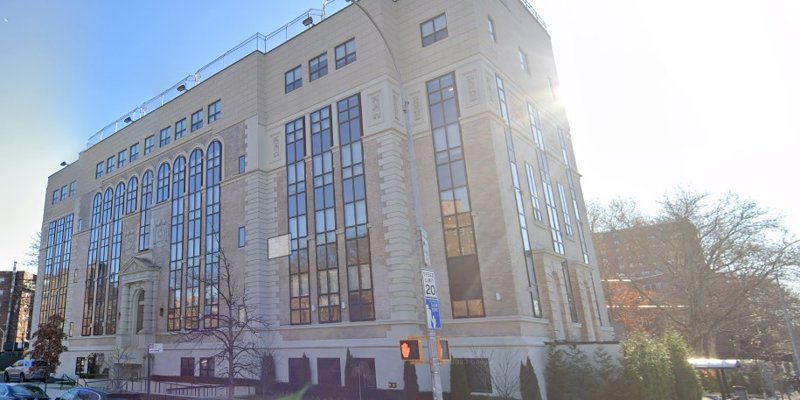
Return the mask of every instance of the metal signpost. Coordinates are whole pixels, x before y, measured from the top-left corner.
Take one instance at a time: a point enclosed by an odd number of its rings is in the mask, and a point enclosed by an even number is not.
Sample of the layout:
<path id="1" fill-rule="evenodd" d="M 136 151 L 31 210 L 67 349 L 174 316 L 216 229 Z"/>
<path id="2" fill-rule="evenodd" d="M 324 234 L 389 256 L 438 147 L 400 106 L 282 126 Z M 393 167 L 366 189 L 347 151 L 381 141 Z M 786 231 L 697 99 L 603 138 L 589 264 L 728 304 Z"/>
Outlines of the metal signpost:
<path id="1" fill-rule="evenodd" d="M 163 353 L 163 343 L 151 343 L 148 345 L 147 364 L 147 399 L 150 400 L 151 396 L 151 387 L 150 383 L 151 379 L 152 361 L 153 355 L 156 354 Z"/>
<path id="2" fill-rule="evenodd" d="M 438 346 L 436 336 L 436 330 L 441 329 L 441 319 L 439 309 L 439 302 L 434 271 L 422 269 L 423 291 L 425 299 L 425 308 L 428 333 L 428 338 L 429 358 L 433 382 L 433 389 L 434 399 L 441 399 L 442 388 L 441 387 L 441 378 L 439 372 Z"/>

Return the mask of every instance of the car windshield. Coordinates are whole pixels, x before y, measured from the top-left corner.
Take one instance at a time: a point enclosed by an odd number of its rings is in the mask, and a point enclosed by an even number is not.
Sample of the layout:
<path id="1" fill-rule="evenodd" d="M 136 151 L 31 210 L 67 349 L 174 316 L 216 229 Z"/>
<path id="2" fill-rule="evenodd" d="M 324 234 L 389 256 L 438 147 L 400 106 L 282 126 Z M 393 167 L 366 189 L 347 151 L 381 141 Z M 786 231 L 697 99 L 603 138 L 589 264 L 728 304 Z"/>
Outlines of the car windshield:
<path id="1" fill-rule="evenodd" d="M 45 392 L 40 388 L 36 386 L 26 385 L 13 385 L 8 387 L 11 392 L 15 395 L 30 396 L 34 396 L 38 397 L 43 396 L 47 396 Z"/>

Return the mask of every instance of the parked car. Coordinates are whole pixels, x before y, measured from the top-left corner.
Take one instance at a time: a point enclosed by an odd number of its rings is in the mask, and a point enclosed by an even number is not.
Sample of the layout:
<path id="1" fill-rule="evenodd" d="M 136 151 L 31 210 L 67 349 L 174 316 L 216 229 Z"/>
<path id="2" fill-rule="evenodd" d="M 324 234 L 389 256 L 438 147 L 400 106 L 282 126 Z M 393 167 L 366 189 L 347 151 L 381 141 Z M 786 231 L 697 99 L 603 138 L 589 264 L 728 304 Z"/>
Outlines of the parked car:
<path id="1" fill-rule="evenodd" d="M 47 376 L 46 370 L 42 367 L 46 366 L 43 361 L 35 360 L 19 360 L 5 369 L 3 377 L 5 382 L 9 382 L 13 380 L 19 381 L 21 383 L 27 380 L 45 380 Z"/>
<path id="2" fill-rule="evenodd" d="M 50 400 L 49 396 L 38 386 L 29 384 L 10 384 L 2 383 L 0 386 L 0 400 Z"/>
<path id="3" fill-rule="evenodd" d="M 53 400 L 106 400 L 111 398 L 108 393 L 102 390 L 94 388 L 86 387 L 76 387 L 65 392 L 60 395 Z"/>

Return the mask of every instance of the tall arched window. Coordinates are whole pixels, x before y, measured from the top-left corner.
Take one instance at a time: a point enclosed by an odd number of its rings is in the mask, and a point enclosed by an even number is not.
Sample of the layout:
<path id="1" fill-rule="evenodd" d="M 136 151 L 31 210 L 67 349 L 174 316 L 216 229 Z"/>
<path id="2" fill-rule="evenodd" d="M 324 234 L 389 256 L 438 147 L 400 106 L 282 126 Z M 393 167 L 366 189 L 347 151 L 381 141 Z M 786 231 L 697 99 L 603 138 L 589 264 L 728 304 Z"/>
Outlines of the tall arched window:
<path id="1" fill-rule="evenodd" d="M 181 295 L 183 274 L 182 267 L 184 256 L 184 227 L 185 209 L 184 198 L 186 186 L 186 161 L 184 157 L 178 157 L 174 163 L 172 177 L 171 229 L 169 277 L 168 312 L 168 330 L 181 330 Z"/>
<path id="2" fill-rule="evenodd" d="M 114 198 L 112 232 L 108 284 L 108 289 L 107 312 L 106 319 L 107 323 L 105 328 L 106 334 L 116 334 L 119 276 L 118 278 L 121 254 L 122 226 L 122 221 L 126 191 L 124 183 L 119 183 L 116 188 Z"/>
<path id="3" fill-rule="evenodd" d="M 137 208 L 138 186 L 138 180 L 135 176 L 130 178 L 128 182 L 128 189 L 127 198 L 126 213 L 131 213 L 135 212 Z"/>
<path id="4" fill-rule="evenodd" d="M 187 260 L 186 273 L 185 308 L 185 329 L 197 329 L 199 324 L 200 267 L 201 255 L 202 202 L 203 166 L 203 152 L 200 148 L 191 153 L 189 160 L 187 206 L 187 233 L 186 256 Z"/>
<path id="5" fill-rule="evenodd" d="M 109 248 L 112 211 L 113 197 L 113 190 L 110 188 L 105 191 L 103 198 L 100 233 L 100 242 L 98 250 L 98 254 L 95 285 L 95 300 L 93 330 L 93 335 L 104 335 L 106 304 L 106 279 L 108 274 Z"/>
<path id="6" fill-rule="evenodd" d="M 153 171 L 148 170 L 143 176 L 142 181 L 141 205 L 140 220 L 139 243 L 139 250 L 142 251 L 150 248 L 151 233 L 151 211 L 153 192 Z"/>
<path id="7" fill-rule="evenodd" d="M 161 164 L 158 171 L 157 190 L 156 199 L 156 203 L 160 203 L 167 200 L 169 196 L 170 165 L 166 162 Z"/>
<path id="8" fill-rule="evenodd" d="M 94 284 L 96 268 L 98 240 L 100 228 L 100 219 L 102 207 L 102 196 L 98 192 L 94 197 L 92 205 L 91 227 L 87 261 L 85 292 L 82 327 L 82 336 L 87 336 L 91 335 L 92 329 L 92 319 L 94 303 Z"/>
<path id="9" fill-rule="evenodd" d="M 206 253 L 204 297 L 204 328 L 216 328 L 219 324 L 219 272 L 220 220 L 220 192 L 221 170 L 221 143 L 215 140 L 209 146 L 207 152 L 206 209 Z"/>

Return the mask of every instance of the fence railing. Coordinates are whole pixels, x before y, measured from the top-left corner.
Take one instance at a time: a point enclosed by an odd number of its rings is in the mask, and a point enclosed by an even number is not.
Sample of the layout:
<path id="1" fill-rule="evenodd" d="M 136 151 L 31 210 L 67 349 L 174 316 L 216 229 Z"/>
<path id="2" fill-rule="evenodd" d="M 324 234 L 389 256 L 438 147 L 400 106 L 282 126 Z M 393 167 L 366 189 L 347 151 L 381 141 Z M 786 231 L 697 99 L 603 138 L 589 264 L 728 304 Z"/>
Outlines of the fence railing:
<path id="1" fill-rule="evenodd" d="M 91 147 L 137 120 L 159 108 L 168 102 L 178 97 L 204 80 L 209 78 L 255 51 L 266 53 L 286 42 L 303 32 L 307 28 L 305 22 L 309 17 L 314 24 L 342 9 L 347 5 L 345 0 L 326 0 L 323 5 L 323 9 L 311 9 L 301 14 L 293 20 L 267 35 L 257 33 L 250 37 L 199 69 L 194 73 L 185 77 L 166 90 L 125 114 L 90 137 L 87 142 L 87 148 Z"/>
<path id="2" fill-rule="evenodd" d="M 519 0 L 526 8 L 529 12 L 546 31 L 548 29 L 544 20 L 538 13 L 534 8 L 532 4 L 527 0 Z"/>

